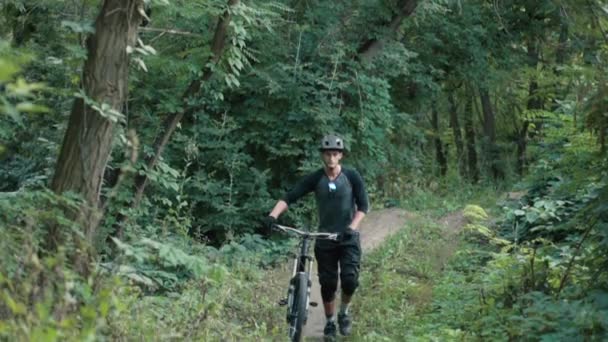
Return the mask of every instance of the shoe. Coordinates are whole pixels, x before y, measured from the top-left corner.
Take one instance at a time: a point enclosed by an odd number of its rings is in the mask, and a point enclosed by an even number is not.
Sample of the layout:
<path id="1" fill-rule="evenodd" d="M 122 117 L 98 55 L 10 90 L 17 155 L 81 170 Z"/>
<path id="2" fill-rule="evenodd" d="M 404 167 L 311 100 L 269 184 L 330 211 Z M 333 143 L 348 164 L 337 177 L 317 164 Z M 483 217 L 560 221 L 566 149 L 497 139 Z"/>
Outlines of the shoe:
<path id="1" fill-rule="evenodd" d="M 352 320 L 351 316 L 346 313 L 339 313 L 338 316 L 338 321 L 340 334 L 344 336 L 350 335 L 352 328 Z"/>
<path id="2" fill-rule="evenodd" d="M 328 342 L 333 341 L 335 341 L 336 337 L 336 325 L 334 321 L 328 321 L 325 326 L 324 331 L 324 341 Z"/>

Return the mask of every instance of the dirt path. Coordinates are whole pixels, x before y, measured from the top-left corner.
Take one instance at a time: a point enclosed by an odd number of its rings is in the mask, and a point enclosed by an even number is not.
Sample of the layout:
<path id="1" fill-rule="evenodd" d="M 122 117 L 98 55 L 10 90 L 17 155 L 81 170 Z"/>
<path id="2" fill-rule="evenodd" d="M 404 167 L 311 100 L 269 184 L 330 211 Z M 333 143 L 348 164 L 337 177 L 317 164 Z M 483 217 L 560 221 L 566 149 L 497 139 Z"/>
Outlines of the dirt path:
<path id="1" fill-rule="evenodd" d="M 394 208 L 374 211 L 367 215 L 361 224 L 360 230 L 361 234 L 361 243 L 364 254 L 381 244 L 387 237 L 402 228 L 403 228 L 407 220 L 414 216 L 402 209 Z M 304 331 L 304 336 L 307 336 L 306 341 L 321 341 L 323 336 L 323 330 L 325 322 L 325 316 L 323 310 L 317 272 L 316 274 L 316 266 L 313 276 L 313 283 L 311 291 L 311 301 L 320 304 L 316 307 L 310 308 L 308 321 Z"/>

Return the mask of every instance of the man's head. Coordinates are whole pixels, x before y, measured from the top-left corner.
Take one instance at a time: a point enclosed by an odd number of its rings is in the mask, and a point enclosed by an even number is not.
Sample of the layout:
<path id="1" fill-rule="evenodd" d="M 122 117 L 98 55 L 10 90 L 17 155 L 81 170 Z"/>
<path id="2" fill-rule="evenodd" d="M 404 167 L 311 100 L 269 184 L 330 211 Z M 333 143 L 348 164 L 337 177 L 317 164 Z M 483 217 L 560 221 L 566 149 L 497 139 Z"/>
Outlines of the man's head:
<path id="1" fill-rule="evenodd" d="M 343 156 L 343 153 L 345 149 L 344 142 L 342 138 L 338 136 L 334 135 L 325 135 L 321 141 L 319 149 L 322 154 L 323 161 L 326 167 L 332 169 L 338 166 Z"/>

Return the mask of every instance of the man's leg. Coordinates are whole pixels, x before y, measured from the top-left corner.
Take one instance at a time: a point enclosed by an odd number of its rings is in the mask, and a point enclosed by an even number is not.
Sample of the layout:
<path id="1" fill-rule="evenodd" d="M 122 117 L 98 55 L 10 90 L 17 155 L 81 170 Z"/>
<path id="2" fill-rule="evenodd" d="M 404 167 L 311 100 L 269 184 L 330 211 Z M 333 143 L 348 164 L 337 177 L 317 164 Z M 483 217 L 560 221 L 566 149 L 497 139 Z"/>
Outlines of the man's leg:
<path id="1" fill-rule="evenodd" d="M 338 278 L 338 259 L 339 257 L 338 250 L 329 246 L 323 246 L 318 243 L 315 247 L 315 257 L 317 261 L 319 280 L 324 309 L 327 321 L 324 331 L 325 337 L 332 338 L 336 336 L 335 313 L 335 294 L 337 290 Z"/>
<path id="2" fill-rule="evenodd" d="M 340 309 L 340 313 L 344 314 L 345 313 L 347 314 L 350 307 L 350 303 L 352 298 L 352 293 L 351 295 L 347 295 L 344 291 L 342 291 Z"/>
<path id="3" fill-rule="evenodd" d="M 333 317 L 335 314 L 335 299 L 329 302 L 323 302 L 324 310 L 326 317 Z"/>
<path id="4" fill-rule="evenodd" d="M 349 313 L 349 309 L 352 297 L 359 284 L 358 280 L 360 267 L 361 251 L 359 237 L 358 235 L 353 237 L 351 241 L 345 241 L 341 247 L 340 266 L 340 275 L 342 294 L 339 314 L 338 315 L 338 321 L 340 328 L 340 333 L 343 335 L 349 335 L 352 327 L 352 319 Z"/>

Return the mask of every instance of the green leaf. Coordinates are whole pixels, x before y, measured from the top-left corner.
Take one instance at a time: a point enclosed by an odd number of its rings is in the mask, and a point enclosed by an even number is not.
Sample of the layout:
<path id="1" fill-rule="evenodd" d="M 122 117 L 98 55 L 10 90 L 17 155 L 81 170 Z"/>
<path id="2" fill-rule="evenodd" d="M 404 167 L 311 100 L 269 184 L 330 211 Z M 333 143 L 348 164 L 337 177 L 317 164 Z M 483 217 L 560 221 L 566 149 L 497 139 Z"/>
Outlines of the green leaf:
<path id="1" fill-rule="evenodd" d="M 23 102 L 18 104 L 17 103 L 16 109 L 21 112 L 36 113 L 47 113 L 49 112 L 49 108 L 44 106 L 35 104 L 30 102 Z"/>
<path id="2" fill-rule="evenodd" d="M 67 20 L 63 20 L 62 22 L 61 20 L 61 27 L 69 28 L 72 32 L 77 33 L 94 33 L 95 31 L 94 27 L 93 27 L 92 23 L 88 22 L 76 22 Z"/>
<path id="3" fill-rule="evenodd" d="M 0 58 L 0 82 L 5 83 L 11 80 L 15 74 L 19 72 L 19 68 L 18 65 L 13 62 L 7 60 L 3 58 Z"/>
<path id="4" fill-rule="evenodd" d="M 4 291 L 3 296 L 4 301 L 14 315 L 26 314 L 27 310 L 27 309 L 25 305 L 13 299 L 8 292 Z"/>
<path id="5" fill-rule="evenodd" d="M 25 79 L 21 77 L 17 79 L 15 83 L 7 84 L 7 88 L 11 94 L 15 96 L 24 97 L 31 96 L 34 91 L 42 90 L 46 88 L 45 84 L 41 83 L 28 83 Z"/>
<path id="6" fill-rule="evenodd" d="M 526 221 L 529 223 L 533 223 L 537 221 L 539 217 L 539 213 L 536 211 L 531 210 L 526 213 Z"/>

